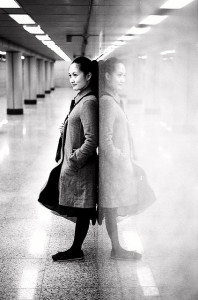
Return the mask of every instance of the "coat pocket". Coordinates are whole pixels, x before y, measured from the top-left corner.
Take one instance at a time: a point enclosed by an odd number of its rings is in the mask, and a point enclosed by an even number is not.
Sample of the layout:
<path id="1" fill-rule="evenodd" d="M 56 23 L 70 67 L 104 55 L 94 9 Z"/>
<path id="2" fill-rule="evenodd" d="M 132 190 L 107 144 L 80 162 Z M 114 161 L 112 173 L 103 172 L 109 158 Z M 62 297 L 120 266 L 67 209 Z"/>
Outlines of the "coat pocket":
<path id="1" fill-rule="evenodd" d="M 75 168 L 71 165 L 70 165 L 66 168 L 65 172 L 67 175 L 72 176 L 77 174 L 78 170 L 78 169 Z"/>

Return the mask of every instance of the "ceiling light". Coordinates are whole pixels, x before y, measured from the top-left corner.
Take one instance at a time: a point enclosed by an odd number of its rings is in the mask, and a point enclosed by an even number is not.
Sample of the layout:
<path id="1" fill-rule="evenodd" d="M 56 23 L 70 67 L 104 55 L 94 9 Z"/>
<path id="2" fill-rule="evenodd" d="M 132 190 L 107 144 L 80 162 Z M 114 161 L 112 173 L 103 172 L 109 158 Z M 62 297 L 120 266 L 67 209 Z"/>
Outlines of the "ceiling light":
<path id="1" fill-rule="evenodd" d="M 40 28 L 41 27 L 37 25 L 33 26 L 23 25 L 25 26 L 23 26 L 25 30 L 32 34 L 44 34 L 44 31 Z"/>
<path id="2" fill-rule="evenodd" d="M 0 0 L 0 8 L 20 8 L 19 4 L 14 0 Z"/>
<path id="3" fill-rule="evenodd" d="M 116 48 L 118 47 L 114 45 L 112 46 L 111 46 L 107 48 L 106 48 L 104 52 L 100 58 L 103 59 L 107 56 L 112 52 L 116 49 L 114 48 Z"/>
<path id="4" fill-rule="evenodd" d="M 148 58 L 146 55 L 142 55 L 144 56 L 138 56 L 139 59 L 143 59 L 144 60 Z"/>
<path id="5" fill-rule="evenodd" d="M 58 55 L 64 60 L 69 62 L 72 60 L 60 49 L 61 48 L 57 46 L 52 40 L 48 41 L 47 40 L 43 40 L 42 43 L 48 47 Z"/>
<path id="6" fill-rule="evenodd" d="M 49 36 L 47 35 L 36 35 L 36 38 L 42 41 L 50 41 L 51 40 Z"/>
<path id="7" fill-rule="evenodd" d="M 141 20 L 140 24 L 150 25 L 154 25 L 158 24 L 167 18 L 169 16 L 164 15 L 160 16 L 162 15 L 151 15 L 147 17 L 142 21 Z"/>
<path id="8" fill-rule="evenodd" d="M 164 51 L 160 53 L 162 55 L 173 54 L 177 51 L 173 50 L 167 50 L 165 51 Z"/>
<path id="9" fill-rule="evenodd" d="M 58 46 L 54 46 L 53 51 L 58 55 L 64 60 L 70 62 L 71 60 Z"/>
<path id="10" fill-rule="evenodd" d="M 190 3 L 194 1 L 195 0 L 169 0 L 165 2 L 160 8 L 165 9 L 178 9 L 182 8 Z"/>
<path id="11" fill-rule="evenodd" d="M 110 46 L 104 50 L 104 52 L 105 54 L 110 53 L 118 47 L 119 46 L 113 45 L 111 46 Z"/>
<path id="12" fill-rule="evenodd" d="M 54 45 L 56 44 L 52 41 L 51 40 L 49 41 L 45 40 L 47 41 L 43 40 L 42 43 L 47 46 L 50 47 L 56 46 Z"/>
<path id="13" fill-rule="evenodd" d="M 6 52 L 4 51 L 0 51 L 0 55 L 6 55 Z"/>
<path id="14" fill-rule="evenodd" d="M 107 53 L 105 53 L 99 58 L 102 60 L 106 58 L 111 52 Z"/>
<path id="15" fill-rule="evenodd" d="M 133 39 L 135 37 L 131 34 L 127 34 L 129 35 L 124 35 L 119 38 L 118 40 L 123 41 L 128 41 Z"/>
<path id="16" fill-rule="evenodd" d="M 124 41 L 118 40 L 114 42 L 113 45 L 114 46 L 121 46 L 127 43 Z"/>
<path id="17" fill-rule="evenodd" d="M 25 56 L 21 56 L 21 59 L 24 60 L 25 58 Z"/>
<path id="18" fill-rule="evenodd" d="M 134 27 L 130 28 L 127 32 L 127 34 L 142 34 L 147 33 L 150 29 L 152 27 L 147 26 L 145 27 Z"/>
<path id="19" fill-rule="evenodd" d="M 9 14 L 10 17 L 14 19 L 17 23 L 22 24 L 35 24 L 34 20 L 28 15 L 26 14 Z"/>

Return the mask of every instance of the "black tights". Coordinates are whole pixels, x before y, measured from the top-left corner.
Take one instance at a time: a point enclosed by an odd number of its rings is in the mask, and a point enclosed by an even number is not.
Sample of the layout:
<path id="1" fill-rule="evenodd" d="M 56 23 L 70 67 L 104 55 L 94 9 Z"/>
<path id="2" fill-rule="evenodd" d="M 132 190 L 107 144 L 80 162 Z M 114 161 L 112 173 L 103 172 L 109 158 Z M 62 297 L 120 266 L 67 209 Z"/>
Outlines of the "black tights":
<path id="1" fill-rule="evenodd" d="M 112 249 L 117 250 L 121 249 L 118 236 L 118 230 L 116 218 L 116 211 L 113 209 L 108 209 L 105 213 L 105 222 L 107 231 L 111 241 L 112 247 Z M 82 245 L 88 232 L 89 227 L 90 219 L 86 217 L 78 217 L 76 223 L 74 239 L 71 249 L 74 250 L 81 250 Z"/>
<path id="2" fill-rule="evenodd" d="M 76 250 L 81 250 L 82 245 L 88 232 L 89 227 L 90 219 L 86 217 L 78 217 L 76 223 L 74 239 L 71 249 Z"/>
<path id="3" fill-rule="evenodd" d="M 105 222 L 107 231 L 111 241 L 112 247 L 113 250 L 117 250 L 121 249 L 121 247 L 119 241 L 118 234 L 118 230 L 116 218 L 116 210 L 112 209 L 108 209 L 105 213 Z"/>

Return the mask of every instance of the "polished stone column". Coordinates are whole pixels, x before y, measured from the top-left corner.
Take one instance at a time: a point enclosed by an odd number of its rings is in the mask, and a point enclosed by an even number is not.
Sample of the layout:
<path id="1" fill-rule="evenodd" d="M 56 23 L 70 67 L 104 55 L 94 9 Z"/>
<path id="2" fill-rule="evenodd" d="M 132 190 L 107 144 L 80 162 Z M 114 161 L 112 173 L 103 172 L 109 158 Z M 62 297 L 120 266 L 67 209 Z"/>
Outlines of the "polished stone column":
<path id="1" fill-rule="evenodd" d="M 54 91 L 55 90 L 55 86 L 54 73 L 54 62 L 51 62 L 51 90 Z"/>
<path id="2" fill-rule="evenodd" d="M 45 96 L 45 61 L 43 59 L 39 59 L 38 62 L 38 74 L 37 72 L 38 76 L 38 82 L 37 97 L 40 98 L 44 98 Z"/>
<path id="3" fill-rule="evenodd" d="M 29 92 L 30 88 L 29 81 L 30 83 L 29 76 L 29 57 L 25 57 L 23 65 L 23 77 L 24 89 L 23 94 L 24 92 L 24 100 L 27 99 L 29 99 L 30 91 Z"/>
<path id="4" fill-rule="evenodd" d="M 51 62 L 47 61 L 45 63 L 45 93 L 49 94 L 50 92 L 51 94 L 51 68 L 50 63 Z"/>
<path id="5" fill-rule="evenodd" d="M 37 96 L 36 98 L 37 92 L 37 61 L 35 57 L 28 57 L 26 62 L 25 65 L 25 78 L 26 76 L 25 85 L 25 98 L 24 103 L 27 104 L 36 104 L 37 102 Z"/>
<path id="6" fill-rule="evenodd" d="M 21 53 L 19 52 L 7 52 L 6 56 L 7 74 L 6 90 L 7 96 L 7 114 L 23 114 L 23 103 L 22 72 L 22 66 Z"/>

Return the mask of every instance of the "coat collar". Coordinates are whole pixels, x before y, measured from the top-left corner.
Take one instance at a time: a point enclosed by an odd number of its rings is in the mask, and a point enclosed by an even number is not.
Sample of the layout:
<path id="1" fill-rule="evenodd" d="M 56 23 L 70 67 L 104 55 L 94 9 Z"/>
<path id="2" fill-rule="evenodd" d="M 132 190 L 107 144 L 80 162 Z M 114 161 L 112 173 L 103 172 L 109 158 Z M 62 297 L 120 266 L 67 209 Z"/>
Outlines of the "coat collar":
<path id="1" fill-rule="evenodd" d="M 76 104 L 84 97 L 92 91 L 90 87 L 88 87 L 86 88 L 77 94 L 75 98 L 74 97 L 75 101 L 75 105 Z"/>
<path id="2" fill-rule="evenodd" d="M 111 90 L 107 88 L 105 88 L 105 92 L 106 92 L 111 95 L 114 100 L 119 104 L 120 104 L 121 100 L 118 94 L 113 93 L 112 90 Z"/>

